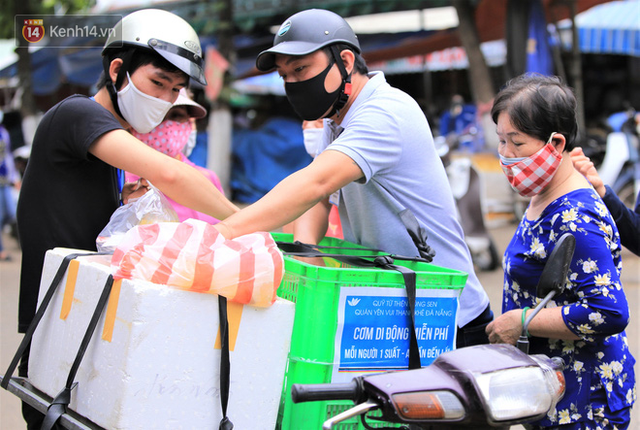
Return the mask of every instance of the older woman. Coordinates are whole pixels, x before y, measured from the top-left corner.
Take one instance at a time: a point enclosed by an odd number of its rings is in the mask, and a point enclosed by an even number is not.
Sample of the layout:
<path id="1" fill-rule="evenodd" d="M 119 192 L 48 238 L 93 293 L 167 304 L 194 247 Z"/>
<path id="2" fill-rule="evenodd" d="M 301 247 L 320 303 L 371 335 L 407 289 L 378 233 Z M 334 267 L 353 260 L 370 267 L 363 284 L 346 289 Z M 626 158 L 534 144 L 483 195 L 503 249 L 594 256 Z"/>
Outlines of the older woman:
<path id="1" fill-rule="evenodd" d="M 512 187 L 521 195 L 531 197 L 531 202 L 505 252 L 503 263 L 505 273 L 502 309 L 504 313 L 486 328 L 491 342 L 515 344 L 522 330 L 522 322 L 536 303 L 536 286 L 542 270 L 559 237 L 567 231 L 576 237 L 576 249 L 563 292 L 534 318 L 529 326 L 531 352 L 563 357 L 565 364 L 564 373 L 567 389 L 564 397 L 544 420 L 531 424 L 531 428 L 591 429 L 623 429 L 629 426 L 631 408 L 636 398 L 634 367 L 635 360 L 630 353 L 624 331 L 629 319 L 629 309 L 620 279 L 622 266 L 620 237 L 614 221 L 601 199 L 583 176 L 574 168 L 569 154 L 577 134 L 576 100 L 571 90 L 554 77 L 523 75 L 507 83 L 497 96 L 492 109 L 492 117 L 497 126 L 501 165 Z"/>

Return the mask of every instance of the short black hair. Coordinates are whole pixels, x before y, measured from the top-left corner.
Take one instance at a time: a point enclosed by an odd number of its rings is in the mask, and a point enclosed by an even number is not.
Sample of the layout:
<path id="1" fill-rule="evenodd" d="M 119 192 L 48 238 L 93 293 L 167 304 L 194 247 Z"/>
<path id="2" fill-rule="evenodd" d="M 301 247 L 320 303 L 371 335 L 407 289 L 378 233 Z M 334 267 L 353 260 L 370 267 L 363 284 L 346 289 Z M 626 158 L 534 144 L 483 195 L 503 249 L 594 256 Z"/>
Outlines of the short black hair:
<path id="1" fill-rule="evenodd" d="M 109 56 L 109 65 L 114 59 L 118 58 L 122 59 L 129 50 L 132 49 L 132 52 L 128 69 L 129 74 L 133 74 L 139 67 L 150 64 L 169 73 L 182 72 L 180 69 L 165 59 L 160 55 L 149 49 L 131 48 L 127 49 L 115 49 L 110 52 L 108 50 L 104 55 Z M 98 90 L 102 88 L 111 81 L 103 69 L 96 85 Z"/>
<path id="2" fill-rule="evenodd" d="M 553 131 L 562 134 L 566 140 L 565 151 L 570 151 L 574 147 L 578 131 L 576 112 L 577 102 L 572 89 L 563 83 L 559 77 L 536 74 L 523 74 L 507 82 L 495 98 L 491 113 L 491 117 L 496 124 L 501 113 L 505 112 L 509 115 L 512 125 L 521 132 L 546 142 Z"/>
<path id="3" fill-rule="evenodd" d="M 347 49 L 353 52 L 355 57 L 354 64 L 354 70 L 359 73 L 365 75 L 369 73 L 368 67 L 364 59 L 360 54 L 355 51 L 353 47 L 347 44 L 337 43 L 339 44 L 330 45 L 323 48 L 323 50 L 329 58 L 332 58 L 331 46 L 335 46 L 338 50 L 338 52 L 342 52 L 343 50 Z"/>

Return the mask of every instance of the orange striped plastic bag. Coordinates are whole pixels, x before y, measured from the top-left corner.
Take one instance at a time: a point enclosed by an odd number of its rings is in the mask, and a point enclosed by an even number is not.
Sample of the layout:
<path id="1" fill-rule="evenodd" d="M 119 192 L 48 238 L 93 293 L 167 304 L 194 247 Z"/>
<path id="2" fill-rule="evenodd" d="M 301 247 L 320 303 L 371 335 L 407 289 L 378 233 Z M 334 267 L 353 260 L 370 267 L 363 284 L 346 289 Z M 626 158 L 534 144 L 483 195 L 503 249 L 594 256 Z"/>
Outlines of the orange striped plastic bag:
<path id="1" fill-rule="evenodd" d="M 266 307 L 275 302 L 277 289 L 282 279 L 284 268 L 284 258 L 269 233 L 262 232 L 245 235 L 232 240 L 225 239 L 212 225 L 200 220 L 189 219 L 181 223 L 167 222 L 136 226 L 127 232 L 115 250 L 110 263 L 114 278 L 138 279 L 190 291 L 222 295 L 232 301 L 253 306 Z"/>

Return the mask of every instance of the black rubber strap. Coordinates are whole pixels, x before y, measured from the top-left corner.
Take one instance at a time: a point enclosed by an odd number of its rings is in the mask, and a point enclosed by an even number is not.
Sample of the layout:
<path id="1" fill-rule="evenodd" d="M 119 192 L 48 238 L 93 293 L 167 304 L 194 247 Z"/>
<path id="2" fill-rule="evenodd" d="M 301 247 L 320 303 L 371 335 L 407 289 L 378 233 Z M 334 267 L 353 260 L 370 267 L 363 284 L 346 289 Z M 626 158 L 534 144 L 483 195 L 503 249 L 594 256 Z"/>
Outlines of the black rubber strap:
<path id="1" fill-rule="evenodd" d="M 71 367 L 65 387 L 58 393 L 49 406 L 40 430 L 52 430 L 62 415 L 66 413 L 69 404 L 71 400 L 71 392 L 78 385 L 74 381 L 78 370 L 92 337 L 96 327 L 107 304 L 114 280 L 111 274 L 108 277 L 102 292 L 84 335 L 74 361 Z"/>
<path id="2" fill-rule="evenodd" d="M 348 73 L 340 56 L 340 52 L 335 44 L 330 46 L 330 49 L 335 62 L 337 65 L 341 74 L 342 80 L 340 89 L 340 93 L 337 100 L 334 105 L 332 111 L 325 117 L 330 117 L 341 110 L 346 104 L 351 93 L 351 73 Z M 350 87 L 347 90 L 347 85 Z"/>
<path id="3" fill-rule="evenodd" d="M 229 337 L 227 309 L 227 298 L 219 295 L 218 299 L 219 321 L 221 341 L 220 379 L 220 397 L 223 419 L 220 421 L 219 430 L 232 430 L 234 426 L 227 416 L 228 399 L 229 395 L 230 377 Z"/>
<path id="4" fill-rule="evenodd" d="M 319 250 L 327 250 L 338 249 L 343 251 L 348 250 L 352 250 L 362 252 L 366 251 L 373 253 L 369 255 L 365 254 L 356 256 L 357 258 L 366 259 L 375 259 L 382 255 L 391 257 L 396 260 L 422 262 L 423 263 L 431 263 L 430 259 L 419 256 L 412 257 L 395 254 L 389 254 L 377 249 L 361 247 L 346 247 L 334 246 L 310 245 L 299 242 L 288 242 L 276 241 L 276 243 L 281 250 L 288 255 L 304 257 L 309 257 L 309 253 L 314 253 L 319 254 L 314 256 L 326 257 L 333 258 L 337 260 L 345 262 L 351 256 L 348 254 L 334 254 L 330 252 L 325 252 L 319 253 Z M 375 265 L 370 266 L 375 268 Z"/>
<path id="5" fill-rule="evenodd" d="M 59 420 L 61 416 L 67 412 L 67 408 L 71 400 L 71 391 L 78 385 L 75 383 L 69 388 L 64 388 L 52 401 L 48 408 L 45 416 L 41 425 L 40 430 L 60 429 L 62 427 L 56 424 Z"/>
<path id="6" fill-rule="evenodd" d="M 394 264 L 394 256 L 390 255 L 382 255 L 366 256 L 374 260 L 369 260 L 361 256 L 337 254 L 329 254 L 318 251 L 315 246 L 297 241 L 292 243 L 284 242 L 276 242 L 282 252 L 288 255 L 292 255 L 309 258 L 318 257 L 329 257 L 350 265 L 358 267 L 375 267 L 387 270 L 395 270 L 402 274 L 407 294 L 410 316 L 409 369 L 415 369 L 421 367 L 418 344 L 415 329 L 416 276 L 414 271 L 406 267 Z"/>
<path id="7" fill-rule="evenodd" d="M 417 291 L 416 290 L 416 275 L 414 271 L 403 266 L 396 265 L 392 264 L 393 260 L 385 266 L 378 266 L 386 269 L 399 271 L 403 276 L 407 293 L 408 303 L 410 310 L 411 322 L 410 339 L 409 369 L 416 369 L 421 367 L 419 351 L 415 327 L 415 307 Z"/>
<path id="8" fill-rule="evenodd" d="M 103 67 L 107 80 L 106 86 L 115 112 L 119 116 L 124 119 L 118 104 L 117 99 L 118 88 L 122 85 L 130 64 L 135 49 L 129 49 L 121 58 L 123 61 L 116 79 L 115 84 L 111 81 L 109 73 L 110 64 L 113 59 L 109 54 L 103 56 Z"/>
<path id="9" fill-rule="evenodd" d="M 69 254 L 64 257 L 42 301 L 23 338 L 13 359 L 4 375 L 0 386 L 6 390 L 11 378 L 24 352 L 30 344 L 33 335 L 48 306 L 52 299 L 54 294 L 58 287 L 69 265 L 70 261 L 78 257 L 96 255 L 102 255 L 106 253 L 77 253 Z"/>

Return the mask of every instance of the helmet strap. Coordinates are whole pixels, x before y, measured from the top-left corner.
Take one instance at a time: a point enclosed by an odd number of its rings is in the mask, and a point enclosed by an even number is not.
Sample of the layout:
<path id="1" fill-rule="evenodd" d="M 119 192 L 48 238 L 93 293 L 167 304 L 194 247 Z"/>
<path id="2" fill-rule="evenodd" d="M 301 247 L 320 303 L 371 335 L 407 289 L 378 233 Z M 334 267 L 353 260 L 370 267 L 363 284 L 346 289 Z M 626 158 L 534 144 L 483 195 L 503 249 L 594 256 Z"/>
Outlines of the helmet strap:
<path id="1" fill-rule="evenodd" d="M 351 79 L 351 73 L 348 73 L 341 58 L 340 57 L 340 53 L 336 45 L 331 45 L 330 48 L 334 59 L 341 73 L 342 79 L 342 83 L 340 88 L 340 92 L 338 99 L 334 105 L 332 111 L 326 117 L 330 117 L 337 113 L 339 114 L 341 109 L 344 107 L 348 100 L 352 90 Z"/>
<path id="2" fill-rule="evenodd" d="M 129 49 L 122 57 L 123 62 L 117 75 L 115 84 L 111 80 L 109 71 L 112 60 L 110 60 L 106 54 L 103 58 L 103 68 L 109 80 L 106 85 L 114 110 L 118 116 L 124 119 L 119 107 L 117 100 L 117 89 L 122 85 L 130 64 L 134 49 Z"/>

